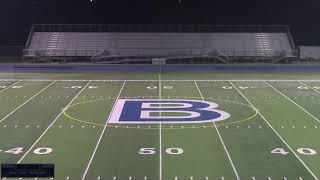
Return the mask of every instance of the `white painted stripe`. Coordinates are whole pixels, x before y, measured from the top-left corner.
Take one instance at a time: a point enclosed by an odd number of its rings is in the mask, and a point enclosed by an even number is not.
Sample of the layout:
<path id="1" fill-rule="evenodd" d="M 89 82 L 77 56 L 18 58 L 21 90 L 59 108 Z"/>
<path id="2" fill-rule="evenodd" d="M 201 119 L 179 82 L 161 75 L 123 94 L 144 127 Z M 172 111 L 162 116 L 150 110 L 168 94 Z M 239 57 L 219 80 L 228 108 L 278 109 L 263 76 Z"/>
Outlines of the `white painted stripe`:
<path id="1" fill-rule="evenodd" d="M 274 90 L 276 91 L 284 97 L 290 101 L 306 113 L 314 119 L 318 121 L 320 124 L 320 120 L 316 117 L 313 115 L 308 111 L 294 101 L 280 91 L 273 86 L 267 82 L 264 82 Z"/>
<path id="2" fill-rule="evenodd" d="M 300 81 L 311 82 L 320 82 L 320 79 L 294 79 L 296 80 L 288 79 L 216 79 L 218 80 L 212 79 L 164 79 L 160 81 L 175 82 L 191 82 L 195 81 L 200 82 L 222 82 L 226 81 L 237 82 L 237 81 L 242 82 L 262 82 L 266 81 L 275 82 L 296 82 Z M 79 81 L 83 81 L 102 82 L 120 82 L 124 81 L 131 82 L 152 82 L 159 81 L 156 79 L 143 79 L 145 80 L 139 79 L 97 79 L 93 80 L 87 79 L 23 79 L 19 78 L 21 79 L 0 79 L 0 81 L 59 81 L 57 82 L 62 81 L 62 82 L 67 81 L 75 81 L 73 82 Z"/>
<path id="3" fill-rule="evenodd" d="M 0 120 L 0 124 L 2 122 L 18 110 L 23 106 L 33 99 L 38 95 L 44 91 L 48 88 L 53 84 L 57 81 L 55 81 L 51 83 L 37 93 L 31 97 L 26 101 L 19 106 L 3 118 Z"/>
<path id="4" fill-rule="evenodd" d="M 103 136 L 105 132 L 110 118 L 112 113 L 110 113 L 108 119 L 105 123 L 104 127 L 101 133 L 96 145 L 91 157 L 89 161 L 85 171 L 82 177 L 82 180 L 84 180 L 87 174 L 90 167 L 95 156 L 97 150 L 99 146 Z M 114 110 L 114 107 L 121 94 L 122 91 L 126 83 L 126 81 L 124 81 L 122 86 L 117 96 L 116 100 L 112 109 L 111 112 Z"/>
<path id="5" fill-rule="evenodd" d="M 33 144 L 28 150 L 20 159 L 18 162 L 19 165 L 22 161 L 27 155 L 41 139 L 47 132 L 50 128 L 57 120 L 63 113 L 73 102 L 85 89 L 91 82 L 90 80 L 76 95 L 65 107 L 52 122 L 40 136 Z"/>
<path id="6" fill-rule="evenodd" d="M 159 180 L 162 180 L 162 124 L 160 120 L 159 127 L 160 125 L 159 132 Z M 159 98 L 161 102 L 162 97 L 162 93 L 161 88 L 162 90 L 161 79 L 161 74 L 157 75 L 159 76 L 159 82 L 158 86 L 159 92 Z M 160 109 L 160 113 L 159 114 L 161 118 L 161 111 Z M 160 103 L 160 107 L 161 109 L 161 104 Z"/>
<path id="7" fill-rule="evenodd" d="M 308 171 L 313 177 L 316 180 L 318 180 L 317 176 L 315 176 L 315 175 L 306 164 L 302 160 L 290 146 L 280 135 L 271 125 L 267 120 L 261 113 L 261 112 L 257 110 L 257 109 L 247 98 L 232 82 L 229 82 L 238 92 L 252 107 L 253 108 L 256 110 L 261 117 L 268 125 L 274 132 L 279 138 L 290 150 L 296 157 L 300 162 Z"/>
<path id="8" fill-rule="evenodd" d="M 19 82 L 14 83 L 7 87 L 1 90 L 0 89 L 0 93 L 8 89 L 9 89 L 15 85 L 21 82 L 22 81 L 17 81 Z"/>
<path id="9" fill-rule="evenodd" d="M 237 180 L 240 180 L 240 178 L 236 169 L 230 155 L 226 146 L 223 140 L 218 128 L 217 127 L 215 122 L 213 121 L 214 126 L 221 142 L 222 144 L 226 154 L 229 160 L 234 172 L 236 176 Z M 196 81 L 194 81 L 194 83 L 203 101 L 205 101 L 204 96 L 203 96 L 201 91 Z"/>

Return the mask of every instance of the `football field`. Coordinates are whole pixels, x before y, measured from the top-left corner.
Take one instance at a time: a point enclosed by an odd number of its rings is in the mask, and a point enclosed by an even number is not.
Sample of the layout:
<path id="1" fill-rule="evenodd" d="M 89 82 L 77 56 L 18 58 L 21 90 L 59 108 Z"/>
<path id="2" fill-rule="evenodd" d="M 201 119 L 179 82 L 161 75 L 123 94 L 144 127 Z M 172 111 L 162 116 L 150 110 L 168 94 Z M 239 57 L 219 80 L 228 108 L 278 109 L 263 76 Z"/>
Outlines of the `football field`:
<path id="1" fill-rule="evenodd" d="M 0 80 L 0 163 L 55 163 L 55 179 L 64 180 L 230 180 L 311 180 L 320 178 L 320 80 L 221 80 L 165 79 L 160 75 L 154 79 L 86 80 L 47 80 L 22 80 L 16 79 Z"/>

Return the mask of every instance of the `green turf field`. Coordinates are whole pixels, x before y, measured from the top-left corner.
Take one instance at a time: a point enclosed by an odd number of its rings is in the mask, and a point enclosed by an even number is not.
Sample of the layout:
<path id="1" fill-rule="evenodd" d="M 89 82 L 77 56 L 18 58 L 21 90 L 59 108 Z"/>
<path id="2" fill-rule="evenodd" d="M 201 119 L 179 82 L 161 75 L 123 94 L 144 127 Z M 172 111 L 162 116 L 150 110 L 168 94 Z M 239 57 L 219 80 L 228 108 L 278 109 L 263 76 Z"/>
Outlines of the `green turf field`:
<path id="1" fill-rule="evenodd" d="M 38 80 L 21 80 L 5 77 L 9 80 L 0 80 L 0 163 L 55 163 L 55 180 L 78 180 L 82 179 L 95 180 L 238 180 L 311 180 L 320 178 L 320 80 L 309 80 L 304 76 L 299 80 L 291 80 L 284 78 L 257 80 L 210 80 L 210 76 L 204 79 L 190 76 L 185 79 L 159 75 L 147 75 L 145 80 L 141 78 L 135 80 L 130 77 L 110 80 L 77 80 L 49 80 L 38 76 Z M 190 100 L 213 102 L 219 105 L 217 109 L 229 113 L 231 117 L 221 121 L 198 123 L 125 123 L 119 124 L 109 123 L 111 112 L 115 111 L 114 104 L 121 99 Z M 160 117 L 168 116 L 177 117 L 186 115 L 182 113 L 159 112 L 149 114 L 153 117 Z"/>

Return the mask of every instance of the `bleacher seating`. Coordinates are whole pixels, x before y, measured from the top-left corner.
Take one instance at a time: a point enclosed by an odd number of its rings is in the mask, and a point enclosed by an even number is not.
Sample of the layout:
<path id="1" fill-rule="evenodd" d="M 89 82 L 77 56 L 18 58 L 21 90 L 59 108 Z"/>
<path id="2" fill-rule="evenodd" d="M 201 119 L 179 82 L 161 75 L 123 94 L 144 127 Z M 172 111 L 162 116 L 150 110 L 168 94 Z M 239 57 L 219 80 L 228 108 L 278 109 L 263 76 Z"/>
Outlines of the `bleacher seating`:
<path id="1" fill-rule="evenodd" d="M 32 56 L 81 57 L 93 57 L 104 51 L 104 56 L 115 57 L 183 57 L 188 56 L 192 57 L 199 56 L 213 56 L 236 57 L 266 57 L 293 56 L 293 52 L 294 48 L 291 43 L 287 33 L 283 32 L 269 33 L 239 32 L 231 32 L 189 33 L 183 32 L 179 33 L 131 32 L 33 32 L 26 49 L 24 52 L 24 57 Z"/>
<path id="2" fill-rule="evenodd" d="M 320 60 L 320 46 L 302 46 L 298 47 L 300 48 L 300 59 L 307 60 Z"/>

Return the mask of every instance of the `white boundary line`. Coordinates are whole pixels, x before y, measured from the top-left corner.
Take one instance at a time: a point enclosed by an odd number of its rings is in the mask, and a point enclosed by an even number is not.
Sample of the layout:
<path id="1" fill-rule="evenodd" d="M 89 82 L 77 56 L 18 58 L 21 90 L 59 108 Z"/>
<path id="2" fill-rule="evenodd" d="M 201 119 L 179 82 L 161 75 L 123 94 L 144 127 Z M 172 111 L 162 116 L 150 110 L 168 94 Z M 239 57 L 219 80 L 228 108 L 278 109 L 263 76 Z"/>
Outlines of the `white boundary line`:
<path id="1" fill-rule="evenodd" d="M 317 176 L 313 173 L 310 169 L 291 147 L 289 145 L 280 135 L 271 125 L 267 120 L 256 108 L 246 97 L 233 83 L 229 81 L 229 82 L 238 92 L 252 107 L 253 108 L 255 109 L 262 118 L 274 132 L 288 148 L 296 157 L 307 170 L 313 177 L 316 180 L 318 180 Z"/>
<path id="2" fill-rule="evenodd" d="M 267 82 L 265 82 L 268 86 L 272 88 L 272 89 L 280 94 L 288 100 L 294 104 L 310 116 L 314 119 L 320 123 L 320 120 L 316 117 L 313 115 L 308 111 L 294 101 L 280 91 L 276 88 Z"/>
<path id="3" fill-rule="evenodd" d="M 33 99 L 38 95 L 44 91 L 48 88 L 53 84 L 57 81 L 55 81 L 51 83 L 37 93 L 31 97 L 26 101 L 19 106 L 3 118 L 0 120 L 0 124 L 2 122 L 18 110 L 23 106 Z"/>
<path id="4" fill-rule="evenodd" d="M 110 113 L 108 118 L 105 123 L 104 127 L 101 133 L 96 145 L 91 157 L 88 163 L 85 171 L 82 177 L 82 180 L 84 180 L 87 174 L 90 167 L 95 156 L 97 150 L 99 146 L 105 132 L 112 113 L 111 113 Z M 119 92 L 112 109 L 111 112 L 113 112 L 113 111 L 115 107 L 115 105 L 119 98 L 126 83 L 126 81 L 124 81 L 122 86 Z"/>
<path id="5" fill-rule="evenodd" d="M 17 163 L 18 164 L 20 164 L 22 161 L 27 155 L 41 139 L 47 132 L 51 127 L 63 113 L 73 102 L 86 88 L 91 82 L 90 80 L 74 97 L 65 107 L 52 122 L 40 136 L 33 144 L 28 150 L 20 159 Z"/>
<path id="6" fill-rule="evenodd" d="M 300 81 L 298 81 L 299 83 L 303 85 L 308 87 L 318 93 L 320 93 L 320 91 L 319 91 L 316 89 Z"/>
<path id="7" fill-rule="evenodd" d="M 162 180 L 162 125 L 161 120 L 159 126 L 160 126 L 159 131 L 159 180 Z M 162 93 L 161 88 L 162 90 L 161 80 L 161 76 L 159 73 L 159 86 L 158 84 L 159 88 L 158 86 L 159 90 L 159 98 L 161 102 L 162 99 Z M 160 114 L 159 114 L 161 118 L 161 109 L 160 110 Z M 160 108 L 161 108 L 161 104 L 160 103 Z"/>
<path id="8" fill-rule="evenodd" d="M 180 82 L 178 81 L 185 82 L 191 81 L 204 82 L 213 82 L 226 81 L 237 82 L 237 81 L 241 82 L 245 81 L 250 82 L 262 82 L 266 81 L 275 82 L 295 82 L 299 81 L 312 82 L 320 82 L 320 79 L 163 79 L 160 81 L 165 81 L 170 82 L 175 81 Z M 102 82 L 120 82 L 124 81 L 131 82 L 146 82 L 144 81 L 156 82 L 159 80 L 157 79 L 104 79 L 106 80 L 100 79 L 93 80 L 87 79 L 39 79 L 0 79 L 0 81 L 56 81 L 60 81 L 64 82 L 65 81 L 75 81 L 73 82 L 79 81 L 83 81 Z"/>
<path id="9" fill-rule="evenodd" d="M 225 153 L 226 153 L 231 165 L 236 176 L 237 180 L 240 180 L 240 178 L 236 169 L 230 155 L 226 146 L 223 140 L 218 128 L 217 127 L 215 122 L 213 121 L 214 126 L 221 142 L 221 144 L 222 144 L 225 151 Z M 194 85 L 195 84 L 200 95 L 203 101 L 205 101 L 205 100 L 198 85 L 196 81 L 194 81 Z"/>
<path id="10" fill-rule="evenodd" d="M 21 82 L 22 81 L 17 81 L 19 82 L 14 83 L 7 87 L 1 90 L 0 89 L 0 93 L 8 89 Z"/>

